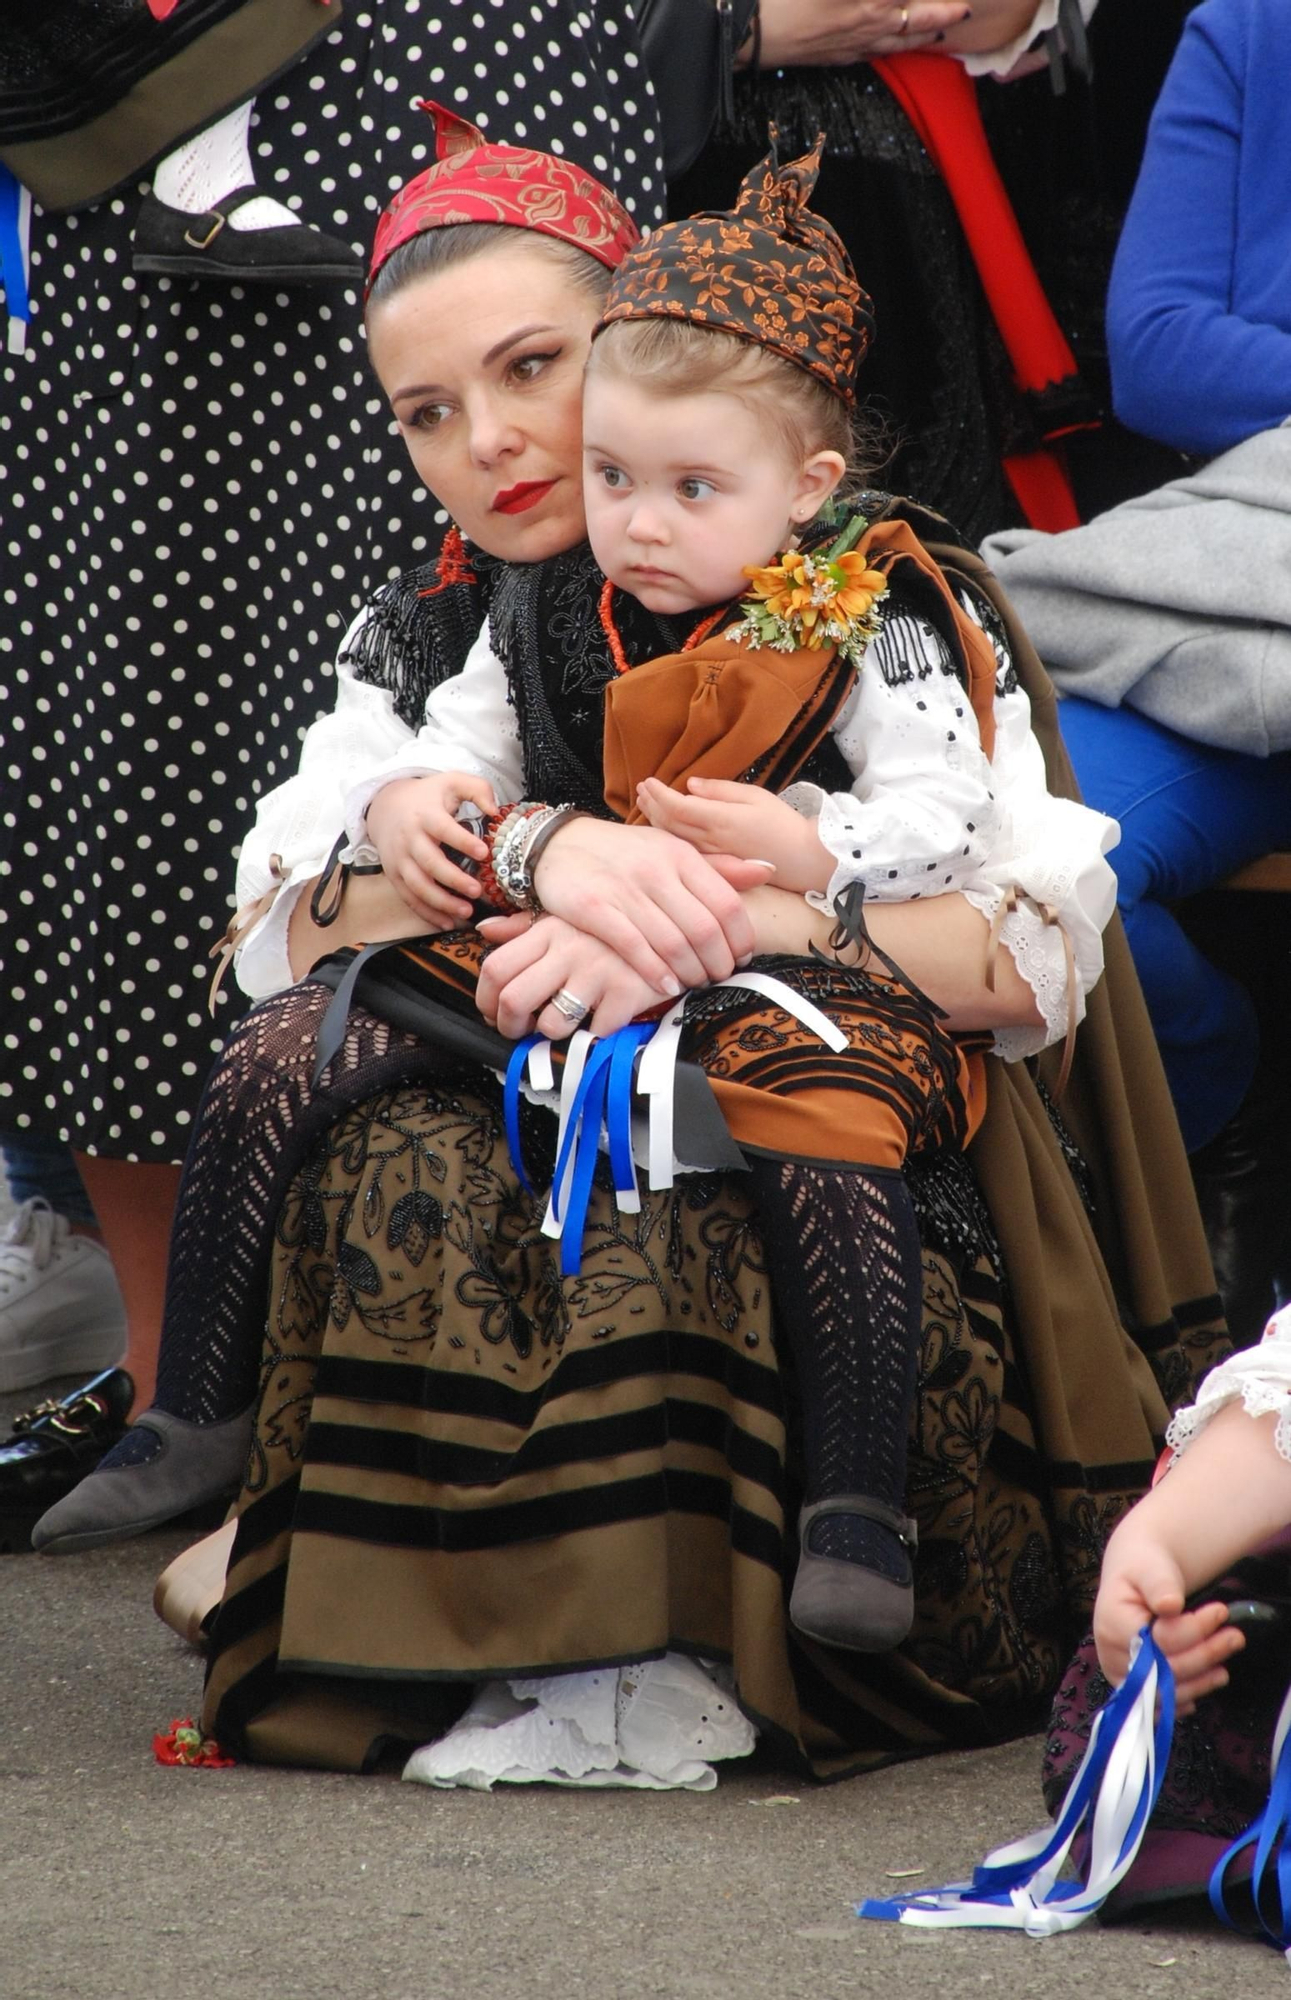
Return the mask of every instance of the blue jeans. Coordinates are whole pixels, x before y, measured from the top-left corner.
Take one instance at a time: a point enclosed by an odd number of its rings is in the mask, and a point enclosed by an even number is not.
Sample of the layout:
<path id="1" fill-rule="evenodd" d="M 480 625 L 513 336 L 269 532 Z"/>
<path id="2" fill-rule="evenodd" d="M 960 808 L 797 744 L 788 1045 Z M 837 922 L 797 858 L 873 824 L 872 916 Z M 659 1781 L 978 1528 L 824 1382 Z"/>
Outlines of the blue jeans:
<path id="1" fill-rule="evenodd" d="M 52 1209 L 84 1227 L 96 1227 L 96 1218 L 70 1148 L 62 1141 L 27 1133 L 6 1130 L 0 1133 L 0 1151 L 3 1155 L 5 1174 L 13 1200 L 19 1204 L 34 1196 L 44 1196 Z"/>
<path id="2" fill-rule="evenodd" d="M 1181 737 L 1128 708 L 1111 709 L 1068 697 L 1058 705 L 1062 733 L 1086 801 L 1121 822 L 1121 842 L 1109 857 L 1118 879 L 1118 904 L 1157 1038 L 1186 1144 L 1191 1152 L 1214 1136 L 1235 1112 L 1251 1083 L 1259 1053 L 1255 1005 L 1241 983 L 1209 961 L 1188 938 L 1167 905 L 1213 886 L 1240 866 L 1272 850 L 1291 847 L 1291 752 L 1264 759 L 1220 750 Z"/>

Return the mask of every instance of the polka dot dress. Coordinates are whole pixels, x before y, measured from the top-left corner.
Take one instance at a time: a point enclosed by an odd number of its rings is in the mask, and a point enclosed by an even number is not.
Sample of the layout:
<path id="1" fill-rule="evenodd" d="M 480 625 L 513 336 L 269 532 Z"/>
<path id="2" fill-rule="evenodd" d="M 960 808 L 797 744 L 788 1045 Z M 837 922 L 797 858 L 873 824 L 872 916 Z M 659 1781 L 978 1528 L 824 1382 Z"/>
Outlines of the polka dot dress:
<path id="1" fill-rule="evenodd" d="M 238 843 L 261 793 L 291 773 L 303 729 L 331 702 L 330 653 L 358 604 L 379 583 L 423 556 L 438 533 L 433 503 L 417 485 L 367 369 L 357 291 L 234 286 L 134 276 L 129 247 L 139 198 L 134 192 L 74 216 L 32 215 L 32 325 L 26 354 L 0 356 L 0 850 L 0 1129 L 37 1130 L 110 1157 L 179 1161 L 210 1060 L 239 1009 L 223 994 L 215 1021 L 206 1013 L 207 951 L 225 923 Z M 422 94 L 445 100 L 495 136 L 566 153 L 600 176 L 644 224 L 659 217 L 663 188 L 650 91 L 631 35 L 632 0 L 372 0 L 352 3 L 335 32 L 257 101 L 250 138 L 259 186 L 364 252 L 388 195 L 431 157 L 431 124 L 412 104 Z"/>

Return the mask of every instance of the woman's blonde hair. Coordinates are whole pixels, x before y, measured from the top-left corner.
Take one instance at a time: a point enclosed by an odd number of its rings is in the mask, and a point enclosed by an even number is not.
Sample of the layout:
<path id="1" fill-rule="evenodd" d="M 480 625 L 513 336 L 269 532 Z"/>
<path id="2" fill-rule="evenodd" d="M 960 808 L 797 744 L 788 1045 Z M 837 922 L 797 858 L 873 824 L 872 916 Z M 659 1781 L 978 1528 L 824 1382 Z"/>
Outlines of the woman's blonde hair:
<path id="1" fill-rule="evenodd" d="M 767 349 L 719 329 L 709 329 L 684 320 L 660 316 L 612 323 L 594 337 L 587 373 L 611 374 L 656 395 L 719 393 L 737 398 L 767 423 L 791 459 L 801 463 L 823 449 L 839 452 L 847 468 L 840 489 L 859 486 L 874 463 L 874 438 L 863 432 L 839 398 L 815 377 Z"/>

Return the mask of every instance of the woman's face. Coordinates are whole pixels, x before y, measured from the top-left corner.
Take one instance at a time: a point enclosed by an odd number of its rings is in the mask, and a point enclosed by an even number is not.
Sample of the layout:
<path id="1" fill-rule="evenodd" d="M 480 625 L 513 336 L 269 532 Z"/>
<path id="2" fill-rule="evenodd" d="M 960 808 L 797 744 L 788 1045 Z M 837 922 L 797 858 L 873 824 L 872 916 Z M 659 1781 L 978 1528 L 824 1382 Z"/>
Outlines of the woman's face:
<path id="1" fill-rule="evenodd" d="M 516 239 L 407 286 L 368 312 L 368 338 L 374 365 L 419 476 L 467 537 L 488 552 L 509 561 L 536 562 L 572 546 L 584 536 L 581 436 L 582 375 L 598 306 L 571 277 L 564 263 L 516 232 Z"/>

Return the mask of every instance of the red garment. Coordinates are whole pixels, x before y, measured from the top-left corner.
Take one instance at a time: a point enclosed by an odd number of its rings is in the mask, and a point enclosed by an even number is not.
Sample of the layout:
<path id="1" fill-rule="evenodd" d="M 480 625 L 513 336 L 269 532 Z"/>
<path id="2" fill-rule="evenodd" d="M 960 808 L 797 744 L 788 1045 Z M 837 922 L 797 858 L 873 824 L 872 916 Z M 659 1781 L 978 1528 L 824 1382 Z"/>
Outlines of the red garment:
<path id="1" fill-rule="evenodd" d="M 1022 390 L 1036 393 L 1076 376 L 1077 364 L 1040 284 L 983 130 L 974 84 L 961 64 L 949 57 L 921 52 L 875 60 L 874 66 L 910 120 L 950 194 L 991 310 Z M 1031 525 L 1052 532 L 1079 525 L 1080 519 L 1057 440 L 1079 425 L 1049 431 L 1038 451 L 1005 457 L 1003 467 Z"/>
<path id="2" fill-rule="evenodd" d="M 437 160 L 397 192 L 377 225 L 367 287 L 396 247 L 426 231 L 459 223 L 486 222 L 513 226 L 549 235 L 583 250 L 613 270 L 639 238 L 640 231 L 616 198 L 574 163 L 542 152 L 487 141 L 480 130 L 445 107 L 423 99 L 419 106 L 435 120 Z"/>

